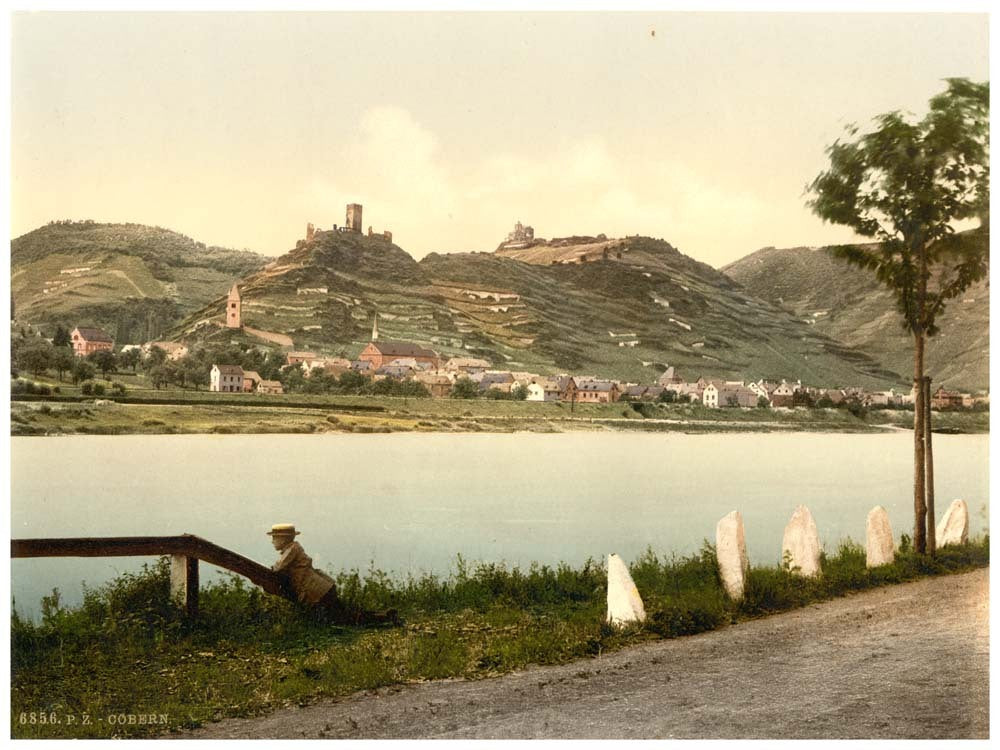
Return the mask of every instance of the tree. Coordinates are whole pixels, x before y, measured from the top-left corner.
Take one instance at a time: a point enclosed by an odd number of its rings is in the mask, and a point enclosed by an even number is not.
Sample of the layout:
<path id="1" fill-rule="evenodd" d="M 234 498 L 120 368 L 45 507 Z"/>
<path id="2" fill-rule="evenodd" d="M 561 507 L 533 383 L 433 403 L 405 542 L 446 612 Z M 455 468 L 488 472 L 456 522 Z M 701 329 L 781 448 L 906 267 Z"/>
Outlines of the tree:
<path id="1" fill-rule="evenodd" d="M 989 156 L 989 84 L 948 78 L 946 90 L 931 99 L 927 116 L 916 122 L 899 111 L 875 117 L 873 131 L 861 134 L 857 126 L 849 126 L 846 140 L 839 140 L 827 149 L 831 167 L 811 182 L 809 206 L 824 220 L 852 228 L 857 234 L 879 241 L 875 246 L 841 246 L 833 249 L 835 255 L 871 273 L 894 294 L 904 327 L 914 339 L 914 547 L 918 553 L 935 552 L 933 487 L 926 482 L 928 471 L 924 453 L 930 421 L 925 419 L 924 374 L 925 342 L 938 331 L 936 322 L 948 302 L 986 275 L 988 268 Z M 980 231 L 960 234 L 955 230 L 956 221 L 979 218 Z"/>
<path id="2" fill-rule="evenodd" d="M 71 371 L 77 358 L 76 358 L 71 349 L 64 347 L 58 347 L 53 350 L 51 367 L 56 370 L 60 381 L 62 381 L 64 373 Z"/>
<path id="3" fill-rule="evenodd" d="M 148 376 L 154 388 L 159 389 L 170 382 L 170 373 L 168 369 L 164 364 L 150 368 L 148 372 Z"/>
<path id="4" fill-rule="evenodd" d="M 528 396 L 528 389 L 526 385 L 518 384 L 511 389 L 511 396 L 513 400 L 526 400 Z"/>
<path id="5" fill-rule="evenodd" d="M 209 384 L 210 377 L 209 370 L 196 359 L 190 355 L 186 355 L 176 363 L 176 370 L 179 377 L 186 385 L 191 386 L 196 390 L 201 386 Z"/>
<path id="6" fill-rule="evenodd" d="M 71 370 L 71 378 L 74 384 L 89 380 L 94 377 L 96 370 L 92 364 L 81 358 L 77 358 Z"/>
<path id="7" fill-rule="evenodd" d="M 59 324 L 56 328 L 53 338 L 53 345 L 58 348 L 65 347 L 70 347 L 72 342 L 71 343 L 70 333 Z"/>
<path id="8" fill-rule="evenodd" d="M 283 387 L 286 392 L 303 391 L 306 381 L 301 364 L 297 365 L 283 370 L 280 377 Z"/>
<path id="9" fill-rule="evenodd" d="M 114 353 L 108 350 L 99 350 L 88 355 L 87 359 L 95 365 L 101 372 L 103 377 L 106 379 L 109 372 L 117 372 L 117 359 Z"/>
<path id="10" fill-rule="evenodd" d="M 154 368 L 163 366 L 167 359 L 167 352 L 158 346 L 152 346 L 142 363 L 144 369 L 150 374 Z"/>
<path id="11" fill-rule="evenodd" d="M 141 357 L 139 349 L 130 349 L 129 350 L 119 353 L 118 358 L 122 367 L 129 367 L 134 374 Z"/>
<path id="12" fill-rule="evenodd" d="M 340 374 L 338 381 L 338 389 L 343 393 L 360 393 L 363 388 L 368 384 L 369 379 L 358 371 L 352 370 L 348 370 Z"/>
<path id="13" fill-rule="evenodd" d="M 470 399 L 477 398 L 479 394 L 478 385 L 468 377 L 461 377 L 455 383 L 450 392 L 450 397 L 458 399 Z"/>
<path id="14" fill-rule="evenodd" d="M 54 353 L 51 346 L 46 342 L 42 341 L 38 343 L 31 343 L 19 351 L 18 362 L 19 366 L 30 371 L 37 377 L 51 366 Z"/>

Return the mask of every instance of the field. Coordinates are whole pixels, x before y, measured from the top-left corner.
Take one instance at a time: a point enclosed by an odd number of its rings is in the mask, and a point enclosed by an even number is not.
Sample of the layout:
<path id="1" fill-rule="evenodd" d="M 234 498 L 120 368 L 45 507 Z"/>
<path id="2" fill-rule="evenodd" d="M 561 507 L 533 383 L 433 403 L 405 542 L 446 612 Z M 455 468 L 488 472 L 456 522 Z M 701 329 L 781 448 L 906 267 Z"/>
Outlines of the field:
<path id="1" fill-rule="evenodd" d="M 294 394 L 275 396 L 218 393 L 182 388 L 152 389 L 140 375 L 121 374 L 113 377 L 128 390 L 124 397 L 85 397 L 78 387 L 52 380 L 37 381 L 60 391 L 46 397 L 14 395 L 11 407 L 11 434 L 16 435 L 100 434 L 390 432 L 403 431 L 488 432 L 596 430 L 699 431 L 819 431 L 864 432 L 912 427 L 912 412 L 901 410 L 872 410 L 855 415 L 845 409 L 711 409 L 696 405 L 647 403 L 573 404 L 502 400 Z M 935 426 L 963 432 L 989 432 L 989 412 L 945 412 L 935 415 Z"/>

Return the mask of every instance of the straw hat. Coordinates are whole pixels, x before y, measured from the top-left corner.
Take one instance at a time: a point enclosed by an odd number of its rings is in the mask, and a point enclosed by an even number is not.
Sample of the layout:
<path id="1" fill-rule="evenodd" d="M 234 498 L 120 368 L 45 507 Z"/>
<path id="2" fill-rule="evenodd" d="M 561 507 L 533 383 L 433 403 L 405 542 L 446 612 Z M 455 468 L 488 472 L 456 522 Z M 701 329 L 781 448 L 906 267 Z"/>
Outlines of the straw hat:
<path id="1" fill-rule="evenodd" d="M 293 537 L 299 535 L 301 532 L 296 531 L 294 524 L 288 523 L 282 523 L 278 524 L 274 524 L 271 529 L 267 534 L 273 536 L 291 536 Z"/>

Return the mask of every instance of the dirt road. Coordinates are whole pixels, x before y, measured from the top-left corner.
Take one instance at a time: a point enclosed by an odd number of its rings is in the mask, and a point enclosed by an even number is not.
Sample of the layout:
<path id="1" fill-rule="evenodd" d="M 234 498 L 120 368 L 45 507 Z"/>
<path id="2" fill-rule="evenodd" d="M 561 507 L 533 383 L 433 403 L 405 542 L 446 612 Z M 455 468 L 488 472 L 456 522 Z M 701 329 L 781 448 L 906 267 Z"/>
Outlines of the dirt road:
<path id="1" fill-rule="evenodd" d="M 226 720 L 180 736 L 187 738 L 951 738 L 987 738 L 989 733 L 988 569 L 889 587 L 692 637 L 654 643 L 558 667 L 537 668 L 498 678 L 473 682 L 456 680 L 384 689 L 298 709 L 283 709 L 263 718 Z"/>

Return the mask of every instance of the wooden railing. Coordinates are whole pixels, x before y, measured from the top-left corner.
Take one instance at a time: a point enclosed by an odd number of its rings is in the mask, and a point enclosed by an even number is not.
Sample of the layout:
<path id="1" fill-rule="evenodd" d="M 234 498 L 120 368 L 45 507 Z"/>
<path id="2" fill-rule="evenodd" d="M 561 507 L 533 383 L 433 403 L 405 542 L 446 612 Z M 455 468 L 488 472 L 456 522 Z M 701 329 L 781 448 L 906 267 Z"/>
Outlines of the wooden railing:
<path id="1" fill-rule="evenodd" d="M 170 597 L 190 615 L 196 614 L 198 608 L 199 560 L 229 570 L 245 577 L 268 593 L 295 601 L 286 576 L 239 554 L 194 535 L 185 534 L 177 536 L 155 536 L 79 538 L 11 539 L 11 558 L 58 557 L 163 556 L 171 556 L 171 572 Z"/>

